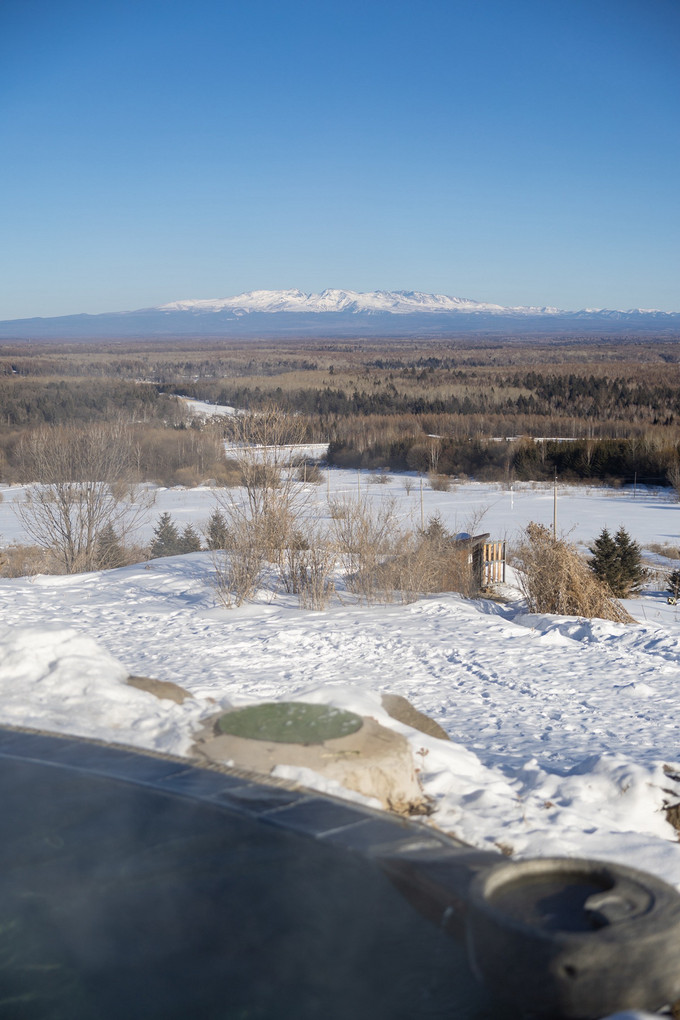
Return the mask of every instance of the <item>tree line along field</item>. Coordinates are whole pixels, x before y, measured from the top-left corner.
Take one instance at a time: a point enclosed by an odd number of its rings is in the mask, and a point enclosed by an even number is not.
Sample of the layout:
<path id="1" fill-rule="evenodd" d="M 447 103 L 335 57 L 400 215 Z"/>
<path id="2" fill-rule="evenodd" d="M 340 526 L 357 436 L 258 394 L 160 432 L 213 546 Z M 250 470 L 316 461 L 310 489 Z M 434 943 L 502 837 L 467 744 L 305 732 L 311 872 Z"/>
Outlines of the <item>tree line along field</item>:
<path id="1" fill-rule="evenodd" d="M 209 476 L 226 483 L 234 478 L 224 460 L 220 422 L 193 423 L 177 395 L 254 410 L 271 403 L 304 417 L 309 441 L 330 441 L 329 461 L 340 466 L 425 471 L 441 475 L 472 475 L 481 479 L 545 479 L 557 474 L 567 480 L 670 484 L 677 473 L 680 436 L 680 354 L 676 343 L 665 341 L 567 341 L 561 342 L 325 340 L 199 341 L 148 341 L 70 345 L 22 343 L 0 347 L 0 477 L 5 483 L 22 479 L 21 440 L 36 427 L 121 420 L 133 431 L 137 477 L 169 484 L 193 484 Z"/>

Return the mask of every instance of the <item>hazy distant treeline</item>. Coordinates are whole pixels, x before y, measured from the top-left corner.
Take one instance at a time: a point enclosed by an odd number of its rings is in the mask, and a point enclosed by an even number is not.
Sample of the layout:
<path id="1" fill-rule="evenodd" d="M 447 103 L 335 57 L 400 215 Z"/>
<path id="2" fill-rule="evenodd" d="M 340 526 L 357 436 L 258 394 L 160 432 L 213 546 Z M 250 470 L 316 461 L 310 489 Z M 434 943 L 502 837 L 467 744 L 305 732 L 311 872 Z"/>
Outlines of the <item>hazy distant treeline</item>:
<path id="1" fill-rule="evenodd" d="M 0 347 L 0 477 L 6 482 L 22 477 L 21 444 L 30 429 L 119 419 L 135 432 L 137 477 L 173 484 L 234 477 L 223 453 L 221 424 L 192 421 L 178 395 L 257 411 L 271 402 L 304 418 L 308 439 L 330 442 L 329 462 L 337 465 L 421 471 L 499 479 L 545 479 L 557 472 L 563 479 L 664 483 L 677 466 L 680 437 L 680 355 L 675 345 L 663 342 L 563 344 L 428 342 L 281 341 L 234 343 L 211 341 L 93 345 Z"/>

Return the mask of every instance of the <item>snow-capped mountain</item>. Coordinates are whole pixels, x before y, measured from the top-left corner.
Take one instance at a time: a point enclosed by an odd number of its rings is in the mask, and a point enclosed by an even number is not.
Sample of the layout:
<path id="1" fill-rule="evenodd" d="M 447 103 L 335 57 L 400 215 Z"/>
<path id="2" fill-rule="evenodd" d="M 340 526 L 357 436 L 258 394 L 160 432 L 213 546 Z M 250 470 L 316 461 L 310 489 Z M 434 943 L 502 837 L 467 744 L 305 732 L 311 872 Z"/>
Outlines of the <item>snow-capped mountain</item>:
<path id="1" fill-rule="evenodd" d="M 410 314 L 417 312 L 432 313 L 463 311 L 488 311 L 503 312 L 503 306 L 477 302 L 445 295 L 400 291 L 395 292 L 375 291 L 362 293 L 328 288 L 319 294 L 307 294 L 297 289 L 277 291 L 258 290 L 223 299 L 179 301 L 160 306 L 161 311 L 182 311 L 215 312 L 230 310 L 241 314 L 259 312 L 271 314 L 276 312 L 335 313 L 340 312 Z"/>
<path id="2" fill-rule="evenodd" d="M 551 307 L 510 307 L 451 296 L 410 291 L 374 291 L 362 293 L 331 288 L 317 294 L 293 290 L 257 290 L 222 299 L 188 299 L 133 311 L 0 321 L 0 339 L 95 339 L 137 337 L 269 337 L 276 336 L 363 337 L 414 337 L 470 335 L 519 336 L 655 334 L 663 337 L 680 336 L 680 313 L 637 309 L 625 311 L 602 309 L 566 311 Z"/>

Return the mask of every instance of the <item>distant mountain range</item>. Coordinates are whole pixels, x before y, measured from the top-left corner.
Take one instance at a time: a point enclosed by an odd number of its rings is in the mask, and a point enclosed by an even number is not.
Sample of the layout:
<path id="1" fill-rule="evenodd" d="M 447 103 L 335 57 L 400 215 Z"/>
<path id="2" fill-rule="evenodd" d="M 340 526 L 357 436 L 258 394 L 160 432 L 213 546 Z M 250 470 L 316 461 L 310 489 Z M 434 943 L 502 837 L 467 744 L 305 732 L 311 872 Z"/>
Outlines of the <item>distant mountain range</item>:
<path id="1" fill-rule="evenodd" d="M 436 294 L 405 291 L 374 291 L 366 293 L 329 289 L 319 294 L 307 294 L 297 290 L 253 291 L 228 298 L 212 300 L 183 300 L 141 310 L 0 321 L 0 339 L 16 340 L 214 337 L 236 338 L 316 336 L 321 337 L 434 337 L 477 335 L 509 336 L 616 335 L 654 334 L 663 337 L 680 336 L 680 312 L 634 309 L 626 311 L 599 309 L 567 311 L 549 307 L 511 307 Z"/>

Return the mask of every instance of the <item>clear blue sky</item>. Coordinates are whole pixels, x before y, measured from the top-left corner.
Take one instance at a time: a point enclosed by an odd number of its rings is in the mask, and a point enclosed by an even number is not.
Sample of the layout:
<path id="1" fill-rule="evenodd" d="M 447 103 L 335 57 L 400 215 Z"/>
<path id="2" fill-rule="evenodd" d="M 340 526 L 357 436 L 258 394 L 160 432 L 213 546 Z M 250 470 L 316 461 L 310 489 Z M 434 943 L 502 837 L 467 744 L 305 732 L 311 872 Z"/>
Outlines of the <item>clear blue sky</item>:
<path id="1" fill-rule="evenodd" d="M 680 310 L 680 2 L 674 0 L 183 0 L 0 0 L 0 318 L 135 309 L 177 299 L 225 297 L 250 289 L 413 289 L 511 304 Z"/>

